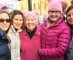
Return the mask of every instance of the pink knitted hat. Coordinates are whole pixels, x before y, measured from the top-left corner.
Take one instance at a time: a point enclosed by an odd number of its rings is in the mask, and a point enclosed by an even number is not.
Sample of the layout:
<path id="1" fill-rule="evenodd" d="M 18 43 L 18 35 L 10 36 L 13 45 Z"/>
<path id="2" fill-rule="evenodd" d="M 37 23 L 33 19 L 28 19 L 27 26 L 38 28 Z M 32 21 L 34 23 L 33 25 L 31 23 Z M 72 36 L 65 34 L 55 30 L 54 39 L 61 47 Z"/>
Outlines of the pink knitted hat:
<path id="1" fill-rule="evenodd" d="M 57 1 L 53 1 L 49 3 L 51 4 L 48 5 L 48 12 L 50 10 L 54 10 L 55 9 L 61 12 L 62 14 L 63 12 L 62 6 L 61 2 Z"/>
<path id="2" fill-rule="evenodd" d="M 4 6 L 6 5 L 0 4 L 0 9 Z"/>
<path id="3" fill-rule="evenodd" d="M 33 16 L 35 19 L 36 21 L 38 18 L 38 13 L 37 13 L 34 11 L 31 11 L 27 12 L 24 14 L 25 18 L 29 15 Z"/>
<path id="4" fill-rule="evenodd" d="M 54 1 L 62 2 L 66 2 L 66 0 L 51 0 L 51 2 L 56 2 Z"/>

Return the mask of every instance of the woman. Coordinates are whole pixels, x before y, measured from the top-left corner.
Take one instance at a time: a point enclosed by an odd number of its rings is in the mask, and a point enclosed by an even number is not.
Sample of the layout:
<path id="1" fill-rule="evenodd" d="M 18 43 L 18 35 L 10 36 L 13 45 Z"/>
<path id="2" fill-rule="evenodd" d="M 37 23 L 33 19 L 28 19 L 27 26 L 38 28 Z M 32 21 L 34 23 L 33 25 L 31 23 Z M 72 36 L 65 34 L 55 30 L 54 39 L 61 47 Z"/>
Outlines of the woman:
<path id="1" fill-rule="evenodd" d="M 3 10 L 0 10 L 0 60 L 11 60 L 11 55 L 10 50 L 8 44 L 10 43 L 7 36 L 6 35 L 10 26 L 10 22 L 11 22 L 9 13 Z"/>
<path id="2" fill-rule="evenodd" d="M 8 32 L 8 36 L 10 37 L 11 41 L 11 60 L 21 60 L 20 57 L 20 45 L 19 32 L 23 30 L 22 29 L 24 17 L 22 12 L 18 10 L 13 10 L 11 13 L 12 24 Z"/>
<path id="3" fill-rule="evenodd" d="M 21 56 L 21 60 L 40 60 L 40 55 L 39 57 L 38 51 L 40 47 L 40 29 L 42 29 L 38 26 L 37 25 L 38 20 L 37 15 L 35 12 L 31 11 L 30 12 L 26 12 L 25 15 L 25 21 L 24 19 L 25 26 L 25 30 L 24 30 L 21 32 L 20 32 L 19 36 L 20 34 L 21 48 L 21 52 L 20 50 Z"/>
<path id="4" fill-rule="evenodd" d="M 41 26 L 41 49 L 39 49 L 39 53 L 41 56 L 42 60 L 65 60 L 65 57 L 64 56 L 67 50 L 70 40 L 70 30 L 66 23 L 65 24 L 64 19 L 62 15 L 63 15 L 62 6 L 60 2 L 51 2 L 48 8 L 48 16 L 47 20 L 44 20 L 44 22 Z"/>
<path id="5" fill-rule="evenodd" d="M 71 40 L 68 51 L 68 57 L 67 55 L 68 59 L 69 60 L 73 60 L 73 6 L 69 6 L 66 12 L 66 19 L 68 20 L 66 20 L 71 30 Z"/>

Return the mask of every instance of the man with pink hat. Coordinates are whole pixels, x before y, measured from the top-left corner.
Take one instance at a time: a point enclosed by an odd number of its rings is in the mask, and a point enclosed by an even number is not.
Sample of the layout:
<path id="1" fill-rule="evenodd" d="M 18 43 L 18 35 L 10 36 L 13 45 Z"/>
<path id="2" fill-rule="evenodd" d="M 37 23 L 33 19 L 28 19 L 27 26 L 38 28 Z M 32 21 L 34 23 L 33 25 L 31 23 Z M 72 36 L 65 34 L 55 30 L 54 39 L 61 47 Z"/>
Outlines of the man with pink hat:
<path id="1" fill-rule="evenodd" d="M 45 21 L 44 19 L 44 22 L 41 26 L 41 49 L 39 49 L 39 53 L 41 56 L 42 60 L 65 60 L 65 54 L 69 45 L 70 39 L 70 30 L 66 23 L 64 21 L 63 15 L 63 11 L 61 3 L 56 1 L 57 2 L 51 2 L 48 7 L 48 13 L 47 11 L 48 15 L 48 17 Z"/>

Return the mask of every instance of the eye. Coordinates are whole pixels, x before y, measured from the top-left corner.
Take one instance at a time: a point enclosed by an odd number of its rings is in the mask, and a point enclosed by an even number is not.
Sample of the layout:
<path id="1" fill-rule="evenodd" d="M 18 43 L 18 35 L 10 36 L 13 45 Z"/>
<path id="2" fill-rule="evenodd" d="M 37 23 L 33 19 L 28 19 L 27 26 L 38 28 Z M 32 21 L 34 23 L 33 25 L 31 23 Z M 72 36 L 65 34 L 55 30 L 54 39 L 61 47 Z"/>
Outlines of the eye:
<path id="1" fill-rule="evenodd" d="M 67 17 L 70 17 L 71 15 L 72 14 L 67 14 Z"/>
<path id="2" fill-rule="evenodd" d="M 14 19 L 18 21 L 24 21 L 21 19 Z"/>

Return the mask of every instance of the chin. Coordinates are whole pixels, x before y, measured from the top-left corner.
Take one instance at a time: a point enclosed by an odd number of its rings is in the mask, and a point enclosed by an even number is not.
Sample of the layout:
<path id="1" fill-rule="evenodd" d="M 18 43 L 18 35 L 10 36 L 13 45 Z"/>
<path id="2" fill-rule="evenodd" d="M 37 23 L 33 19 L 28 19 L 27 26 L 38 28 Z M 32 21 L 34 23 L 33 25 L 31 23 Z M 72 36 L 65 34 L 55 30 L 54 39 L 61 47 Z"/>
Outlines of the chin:
<path id="1" fill-rule="evenodd" d="M 52 21 L 56 21 L 58 19 L 52 19 Z"/>
<path id="2" fill-rule="evenodd" d="M 2 29 L 5 31 L 7 31 L 7 29 Z"/>

